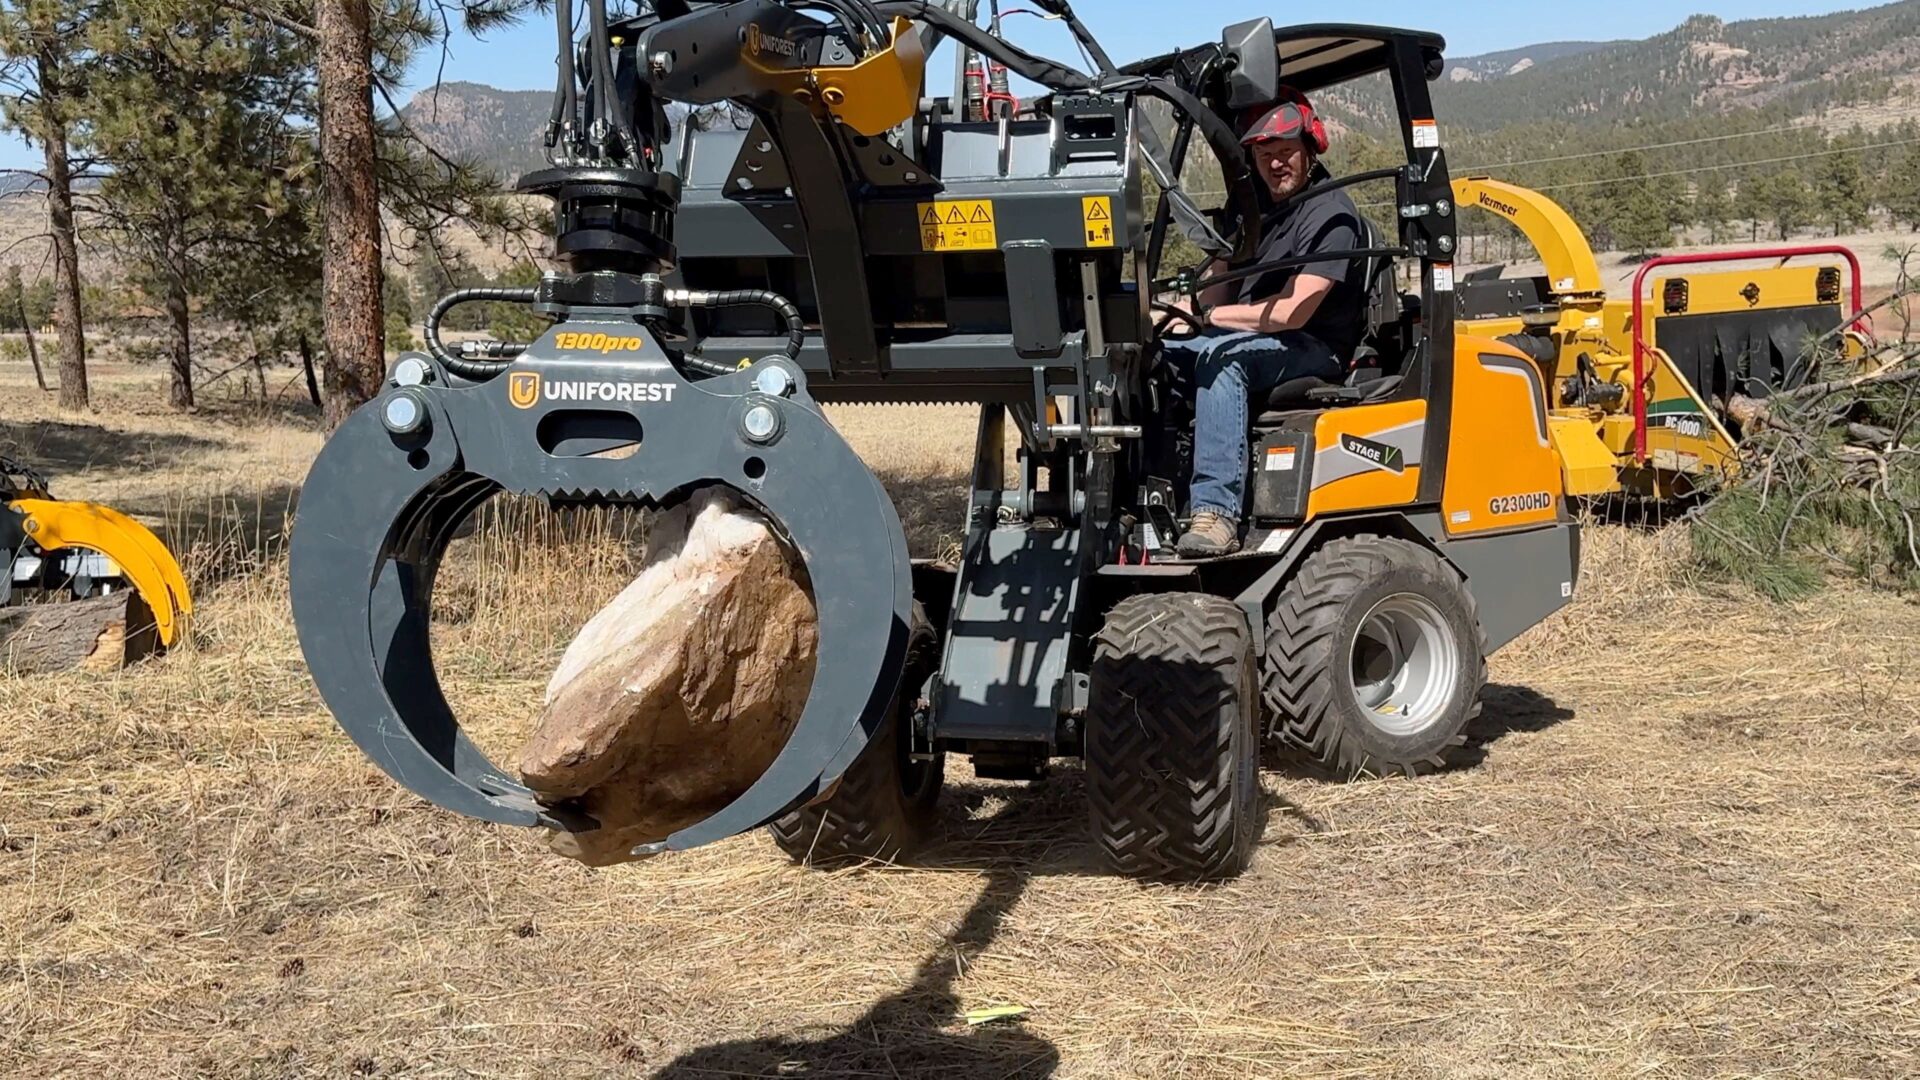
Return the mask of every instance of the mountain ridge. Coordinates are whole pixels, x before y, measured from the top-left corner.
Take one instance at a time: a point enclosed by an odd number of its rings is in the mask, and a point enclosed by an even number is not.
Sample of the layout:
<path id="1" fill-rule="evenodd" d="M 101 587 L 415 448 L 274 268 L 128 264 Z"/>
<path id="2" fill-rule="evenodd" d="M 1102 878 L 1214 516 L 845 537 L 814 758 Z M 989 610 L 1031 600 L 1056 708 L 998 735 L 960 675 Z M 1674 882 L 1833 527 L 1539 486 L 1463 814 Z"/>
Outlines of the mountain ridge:
<path id="1" fill-rule="evenodd" d="M 1665 33 L 1641 40 L 1548 42 L 1448 60 L 1448 70 L 1434 87 L 1435 104 L 1449 129 L 1473 136 L 1543 129 L 1558 144 L 1578 144 L 1583 134 L 1725 113 L 1766 113 L 1776 121 L 1880 128 L 1920 115 L 1920 0 L 1901 0 L 1878 7 L 1821 15 L 1729 21 L 1695 14 Z M 449 82 L 417 94 L 401 111 L 400 118 L 442 153 L 490 167 L 505 180 L 545 164 L 541 141 L 550 102 L 547 91 L 505 91 L 473 82 Z M 1320 105 L 1334 126 L 1379 137 L 1389 134 L 1393 106 L 1381 79 L 1328 91 Z"/>

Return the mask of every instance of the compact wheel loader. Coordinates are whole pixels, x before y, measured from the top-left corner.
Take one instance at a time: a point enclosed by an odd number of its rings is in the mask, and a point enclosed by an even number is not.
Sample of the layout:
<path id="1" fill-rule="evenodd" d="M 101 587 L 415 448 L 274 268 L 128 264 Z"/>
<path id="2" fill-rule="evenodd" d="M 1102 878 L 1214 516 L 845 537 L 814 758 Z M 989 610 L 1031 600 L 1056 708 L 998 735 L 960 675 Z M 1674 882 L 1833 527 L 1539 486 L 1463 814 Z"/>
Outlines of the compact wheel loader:
<path id="1" fill-rule="evenodd" d="M 1227 28 L 1220 40 L 1119 67 L 1062 0 L 1040 0 L 1080 38 L 1093 73 L 1030 54 L 975 27 L 972 4 L 855 0 L 657 1 L 620 23 L 587 0 L 585 41 L 574 41 L 572 3 L 558 0 L 559 73 L 545 169 L 520 178 L 519 189 L 553 199 L 560 272 L 525 290 L 464 290 L 444 299 L 427 325 L 428 352 L 401 357 L 384 392 L 340 427 L 312 467 L 292 541 L 292 597 L 305 656 L 330 708 L 358 745 L 393 778 L 439 806 L 488 821 L 563 830 L 591 827 L 573 807 L 544 805 L 469 743 L 439 687 L 428 645 L 429 597 L 447 540 L 478 504 L 503 491 L 571 504 L 665 504 L 722 485 L 765 514 L 805 566 L 820 617 L 817 674 L 793 735 L 762 777 L 710 816 L 643 850 L 689 849 L 767 825 L 792 852 L 869 857 L 900 853 L 927 829 L 946 754 L 968 755 L 982 777 L 1034 780 L 1059 758 L 1084 760 L 1093 833 L 1113 870 L 1163 879 L 1219 878 L 1245 867 L 1260 831 L 1259 749 L 1275 739 L 1337 775 L 1428 772 L 1460 756 L 1491 653 L 1569 602 L 1578 581 L 1578 530 L 1567 511 L 1542 370 L 1514 345 L 1457 329 L 1453 192 L 1428 86 L 1443 70 L 1441 37 L 1407 30 L 1252 21 Z M 1345 380 L 1284 385 L 1250 415 L 1251 534 L 1238 556 L 1183 562 L 1173 546 L 1190 516 L 1192 397 L 1158 346 L 1180 319 L 1161 298 L 1286 265 L 1254 262 L 1262 217 L 1276 208 L 1242 153 L 1232 119 L 1294 87 L 1306 92 L 1384 72 L 1397 104 L 1406 163 L 1339 182 L 1392 185 L 1397 233 L 1338 256 L 1365 263 L 1375 317 Z M 834 403 L 977 403 L 980 413 L 966 537 L 957 567 L 912 562 L 890 497 L 821 411 Z M 924 57 L 945 38 L 1049 90 L 1015 116 L 970 121 L 963 96 L 928 98 Z M 436 323 L 454 303 L 522 301 L 554 321 L 540 339 L 456 353 L 441 346 Z M 1199 142 L 1224 166 L 1226 207 L 1202 212 L 1178 179 Z M 1161 269 L 1173 228 L 1234 269 L 1208 278 Z M 746 130 L 675 127 L 668 106 L 728 103 L 752 119 Z M 1146 177 L 1165 194 L 1147 212 Z M 1149 101 L 1172 129 L 1147 123 Z M 1418 286 L 1400 293 L 1396 265 Z"/>

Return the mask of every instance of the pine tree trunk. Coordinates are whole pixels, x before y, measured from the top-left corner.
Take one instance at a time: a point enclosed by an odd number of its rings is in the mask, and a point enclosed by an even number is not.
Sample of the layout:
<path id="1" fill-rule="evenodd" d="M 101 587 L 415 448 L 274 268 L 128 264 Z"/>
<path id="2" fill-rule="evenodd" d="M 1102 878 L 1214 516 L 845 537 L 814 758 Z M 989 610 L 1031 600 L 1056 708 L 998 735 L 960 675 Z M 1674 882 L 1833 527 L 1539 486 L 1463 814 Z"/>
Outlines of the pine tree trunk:
<path id="1" fill-rule="evenodd" d="M 183 255 L 169 268 L 165 303 L 169 341 L 171 378 L 169 401 L 176 408 L 191 408 L 195 405 L 192 372 L 190 325 L 190 307 L 185 278 L 185 260 Z"/>
<path id="2" fill-rule="evenodd" d="M 40 136 L 44 147 L 49 184 L 48 205 L 55 260 L 54 273 L 55 294 L 54 325 L 59 344 L 60 406 L 67 409 L 85 409 L 89 403 L 81 288 L 66 129 L 63 121 L 51 115 Z M 39 59 L 41 86 L 50 111 L 62 92 L 58 79 L 59 63 L 49 48 L 43 46 Z"/>
<path id="3" fill-rule="evenodd" d="M 375 134 L 371 93 L 371 42 L 369 0 L 316 0 L 316 25 L 320 38 L 318 62 L 321 116 L 322 197 L 326 243 L 323 269 L 325 418 L 329 427 L 336 426 L 377 391 L 383 379 L 380 225 L 375 170 Z"/>

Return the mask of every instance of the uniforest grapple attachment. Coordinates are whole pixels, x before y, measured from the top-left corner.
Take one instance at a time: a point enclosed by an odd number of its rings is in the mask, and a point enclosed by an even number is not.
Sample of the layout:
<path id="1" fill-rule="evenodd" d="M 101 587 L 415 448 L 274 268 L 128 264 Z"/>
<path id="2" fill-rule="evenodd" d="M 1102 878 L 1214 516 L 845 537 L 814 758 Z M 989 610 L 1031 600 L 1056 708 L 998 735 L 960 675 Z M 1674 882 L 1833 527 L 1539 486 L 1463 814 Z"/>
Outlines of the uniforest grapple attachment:
<path id="1" fill-rule="evenodd" d="M 463 734 L 434 673 L 427 624 L 436 570 L 454 532 L 479 505 L 500 491 L 570 505 L 662 505 L 701 487 L 728 486 L 769 519 L 803 562 L 819 609 L 817 672 L 806 708 L 784 750 L 756 785 L 710 818 L 672 835 L 668 848 L 694 847 L 762 826 L 835 782 L 877 729 L 900 675 L 912 598 L 906 543 L 898 517 L 880 483 L 824 418 L 797 366 L 779 356 L 727 375 L 701 379 L 684 376 L 624 311 L 576 311 L 494 379 L 474 383 L 426 356 L 408 356 L 399 367 L 406 383 L 350 418 L 322 451 L 304 487 L 292 548 L 293 608 L 305 656 L 330 708 L 360 748 L 393 778 L 442 807 L 489 821 L 565 829 L 587 824 L 537 807 L 527 790 L 488 761 Z M 590 359 L 560 343 L 607 338 L 638 343 L 629 360 Z M 640 451 L 622 459 L 592 454 L 637 444 Z"/>

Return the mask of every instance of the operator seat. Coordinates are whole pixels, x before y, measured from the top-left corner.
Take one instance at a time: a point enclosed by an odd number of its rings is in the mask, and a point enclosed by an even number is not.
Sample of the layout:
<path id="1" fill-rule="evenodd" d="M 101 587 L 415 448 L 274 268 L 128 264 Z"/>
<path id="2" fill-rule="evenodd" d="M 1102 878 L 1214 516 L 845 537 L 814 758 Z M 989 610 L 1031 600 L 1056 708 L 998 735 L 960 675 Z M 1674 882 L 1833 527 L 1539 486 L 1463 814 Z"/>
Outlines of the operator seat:
<path id="1" fill-rule="evenodd" d="M 1380 255 L 1366 260 L 1364 277 L 1367 287 L 1366 330 L 1355 355 L 1347 359 L 1347 378 L 1339 383 L 1311 376 L 1286 381 L 1271 391 L 1254 422 L 1254 427 L 1281 425 L 1292 413 L 1371 403 L 1389 398 L 1401 387 L 1402 351 L 1406 326 L 1419 318 L 1419 298 L 1401 294 L 1395 284 L 1393 258 Z M 1374 226 L 1362 216 L 1361 247 L 1372 249 L 1381 246 Z"/>

